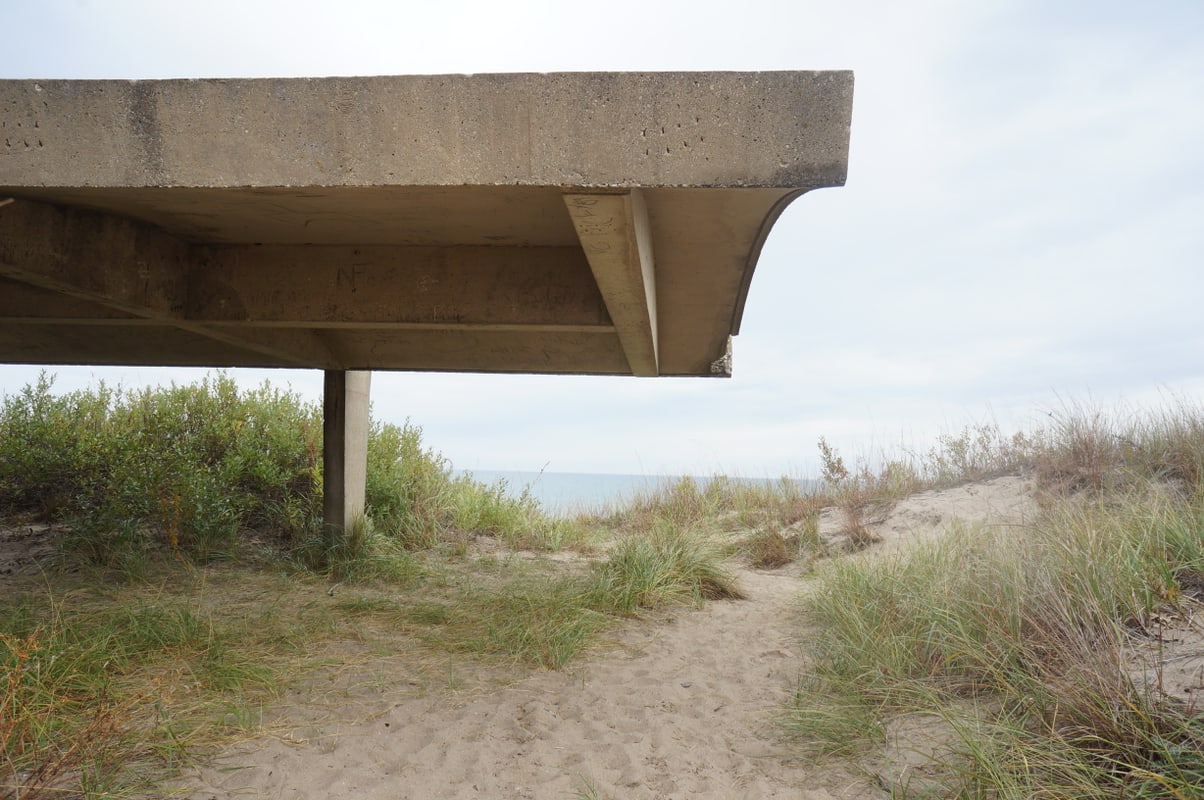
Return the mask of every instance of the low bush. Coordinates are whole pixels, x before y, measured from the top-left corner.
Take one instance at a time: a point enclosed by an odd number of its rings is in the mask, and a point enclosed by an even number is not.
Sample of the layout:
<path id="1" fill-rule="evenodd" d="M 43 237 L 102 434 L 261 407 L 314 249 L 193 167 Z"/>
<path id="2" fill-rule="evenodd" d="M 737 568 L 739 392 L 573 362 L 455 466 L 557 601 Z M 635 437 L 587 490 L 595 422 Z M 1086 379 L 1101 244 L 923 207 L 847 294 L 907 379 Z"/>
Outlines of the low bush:
<path id="1" fill-rule="evenodd" d="M 137 392 L 114 391 L 105 386 L 55 397 L 52 380 L 43 374 L 38 383 L 4 399 L 0 409 L 0 512 L 38 515 L 48 520 L 67 523 L 73 532 L 66 541 L 90 562 L 116 566 L 155 546 L 199 561 L 231 554 L 245 531 L 271 537 L 285 544 L 298 540 L 317 522 L 320 505 L 321 421 L 315 409 L 302 404 L 296 396 L 265 387 L 243 392 L 224 374 L 194 384 Z"/>
<path id="2" fill-rule="evenodd" d="M 243 390 L 222 372 L 191 385 L 126 392 L 104 386 L 55 396 L 52 378 L 43 374 L 37 384 L 5 397 L 0 405 L 0 514 L 31 514 L 69 526 L 64 542 L 87 562 L 137 572 L 150 554 L 160 549 L 197 562 L 230 557 L 250 539 L 298 555 L 302 562 L 320 568 L 367 550 L 342 543 L 334 554 L 321 541 L 322 477 L 322 429 L 320 408 L 270 386 Z M 501 486 L 488 487 L 466 478 L 454 477 L 446 460 L 422 444 L 420 427 L 373 421 L 369 434 L 366 503 L 375 542 L 396 541 L 411 549 L 431 548 L 449 536 L 476 533 L 518 540 L 545 524 L 538 505 L 529 497 L 510 499 Z"/>
<path id="3" fill-rule="evenodd" d="M 816 492 L 817 482 L 783 477 L 776 481 L 747 480 L 719 475 L 705 480 L 685 476 L 635 496 L 623 507 L 592 515 L 583 515 L 580 521 L 587 527 L 636 531 L 648 530 L 662 524 L 682 528 L 729 529 L 739 527 L 755 530 L 779 531 L 795 523 L 816 516 L 825 499 Z"/>

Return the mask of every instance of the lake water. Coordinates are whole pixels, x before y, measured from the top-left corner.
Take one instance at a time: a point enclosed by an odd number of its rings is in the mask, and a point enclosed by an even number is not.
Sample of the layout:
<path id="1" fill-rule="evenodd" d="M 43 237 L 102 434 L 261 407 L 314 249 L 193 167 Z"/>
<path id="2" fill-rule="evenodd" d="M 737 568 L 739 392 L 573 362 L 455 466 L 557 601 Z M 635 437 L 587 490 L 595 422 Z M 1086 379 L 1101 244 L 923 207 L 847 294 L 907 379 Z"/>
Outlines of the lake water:
<path id="1" fill-rule="evenodd" d="M 508 495 L 517 497 L 526 489 L 546 511 L 554 513 L 570 513 L 583 510 L 601 510 L 605 507 L 619 505 L 639 494 L 649 493 L 680 480 L 680 476 L 556 472 L 536 472 L 485 470 L 464 471 L 477 480 L 490 485 L 504 481 Z M 778 483 L 776 479 L 730 478 L 737 482 L 755 484 Z M 708 476 L 694 478 L 701 484 L 711 480 Z M 815 482 L 799 481 L 805 487 Z"/>

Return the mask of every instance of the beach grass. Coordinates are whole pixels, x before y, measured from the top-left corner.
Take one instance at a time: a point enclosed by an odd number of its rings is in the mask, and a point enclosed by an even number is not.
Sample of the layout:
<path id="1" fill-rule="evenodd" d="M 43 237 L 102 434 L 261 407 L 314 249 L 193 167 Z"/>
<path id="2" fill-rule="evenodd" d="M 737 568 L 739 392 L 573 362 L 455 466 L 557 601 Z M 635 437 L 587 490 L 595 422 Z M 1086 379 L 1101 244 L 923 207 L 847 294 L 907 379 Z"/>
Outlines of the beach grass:
<path id="1" fill-rule="evenodd" d="M 518 557 L 468 559 L 402 550 L 390 556 L 420 565 L 401 580 L 388 571 L 359 572 L 351 583 L 331 583 L 334 575 L 224 563 L 181 572 L 169 564 L 150 567 L 141 577 L 104 588 L 100 573 L 44 577 L 45 585 L 0 601 L 0 654 L 8 677 L 0 707 L 5 761 L 0 763 L 0 797 L 35 797 L 79 789 L 84 774 L 109 797 L 138 791 L 221 742 L 246 735 L 257 727 L 263 709 L 279 701 L 281 687 L 327 683 L 325 676 L 363 671 L 353 682 L 371 682 L 374 659 L 388 653 L 387 683 L 394 686 L 432 686 L 432 664 L 452 657 L 469 671 L 559 669 L 597 643 L 599 635 L 615 622 L 644 610 L 736 593 L 720 549 L 691 548 L 686 538 L 666 534 L 653 551 L 624 548 L 614 558 L 568 570 L 554 562 Z"/>
<path id="2" fill-rule="evenodd" d="M 629 536 L 620 541 L 596 570 L 593 592 L 599 605 L 608 610 L 627 615 L 646 609 L 679 603 L 700 604 L 706 600 L 743 599 L 744 595 L 726 564 L 724 549 L 713 541 L 689 528 L 676 527 L 662 522 L 646 534 Z"/>
<path id="3" fill-rule="evenodd" d="M 1037 481 L 1043 502 L 1041 517 L 1020 528 L 961 527 L 902 552 L 834 560 L 819 567 L 806 606 L 819 632 L 806 640 L 814 671 L 800 685 L 785 724 L 802 748 L 863 759 L 869 765 L 886 745 L 891 721 L 920 714 L 945 721 L 946 739 L 931 754 L 928 779 L 913 785 L 894 775 L 893 796 L 982 797 L 1200 798 L 1204 760 L 1204 721 L 1192 697 L 1177 696 L 1161 683 L 1161 627 L 1169 617 L 1186 623 L 1200 613 L 1204 544 L 1204 509 L 1198 465 L 1204 454 L 1201 412 L 1180 404 L 1160 414 L 1119 420 L 1077 408 L 1006 456 Z"/>

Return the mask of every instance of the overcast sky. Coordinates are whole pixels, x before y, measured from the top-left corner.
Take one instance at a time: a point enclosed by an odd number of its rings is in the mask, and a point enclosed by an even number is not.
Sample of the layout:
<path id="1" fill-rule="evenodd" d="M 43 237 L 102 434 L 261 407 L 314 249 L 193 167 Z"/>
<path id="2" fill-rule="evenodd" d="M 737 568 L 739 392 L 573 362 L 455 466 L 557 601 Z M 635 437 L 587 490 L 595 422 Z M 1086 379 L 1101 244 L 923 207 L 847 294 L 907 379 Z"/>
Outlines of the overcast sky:
<path id="1" fill-rule="evenodd" d="M 753 278 L 730 380 L 604 378 L 374 373 L 373 398 L 377 417 L 422 425 L 427 443 L 464 468 L 643 473 L 815 474 L 821 434 L 851 457 L 904 446 L 920 450 L 938 434 L 992 419 L 1008 430 L 1026 426 L 1072 401 L 1139 406 L 1204 394 L 1204 1 L 870 1 L 866 0 L 521 2 L 342 2 L 0 0 L 0 78 L 258 77 L 534 71 L 853 69 L 856 83 L 848 184 L 797 199 L 773 228 Z M 100 378 L 130 386 L 191 380 L 205 373 L 184 370 L 55 368 L 61 390 L 85 386 Z M 230 374 L 252 385 L 270 379 L 318 400 L 321 373 L 239 370 Z M 12 393 L 37 376 L 38 368 L 0 366 L 0 391 Z"/>

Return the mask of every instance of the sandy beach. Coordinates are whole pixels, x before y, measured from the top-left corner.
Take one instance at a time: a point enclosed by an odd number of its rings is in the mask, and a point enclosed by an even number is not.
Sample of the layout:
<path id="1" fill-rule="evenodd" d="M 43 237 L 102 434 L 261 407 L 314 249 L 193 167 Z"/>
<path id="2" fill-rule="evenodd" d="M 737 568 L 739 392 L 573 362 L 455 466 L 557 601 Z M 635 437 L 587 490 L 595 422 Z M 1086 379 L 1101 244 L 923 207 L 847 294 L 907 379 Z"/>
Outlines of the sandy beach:
<path id="1" fill-rule="evenodd" d="M 280 709 L 272 734 L 235 744 L 186 777 L 182 787 L 190 800 L 217 798 L 514 798 L 548 800 L 574 797 L 667 800 L 682 798 L 887 798 L 888 776 L 799 760 L 774 721 L 806 668 L 800 645 L 808 626 L 799 602 L 809 585 L 802 567 L 793 565 L 776 571 L 741 569 L 738 575 L 747 600 L 713 602 L 698 610 L 680 610 L 664 620 L 634 622 L 617 631 L 612 646 L 588 655 L 560 671 L 539 671 L 500 686 L 458 692 L 455 686 L 437 687 L 399 698 L 377 679 L 381 697 L 359 695 L 341 708 L 337 702 L 316 720 L 301 707 Z M 871 522 L 879 542 L 860 558 L 888 552 L 934 535 L 957 519 L 970 524 L 1019 525 L 1036 510 L 1029 483 L 1019 478 L 1003 479 L 914 495 Z M 821 534 L 839 537 L 839 515 L 824 514 Z"/>

